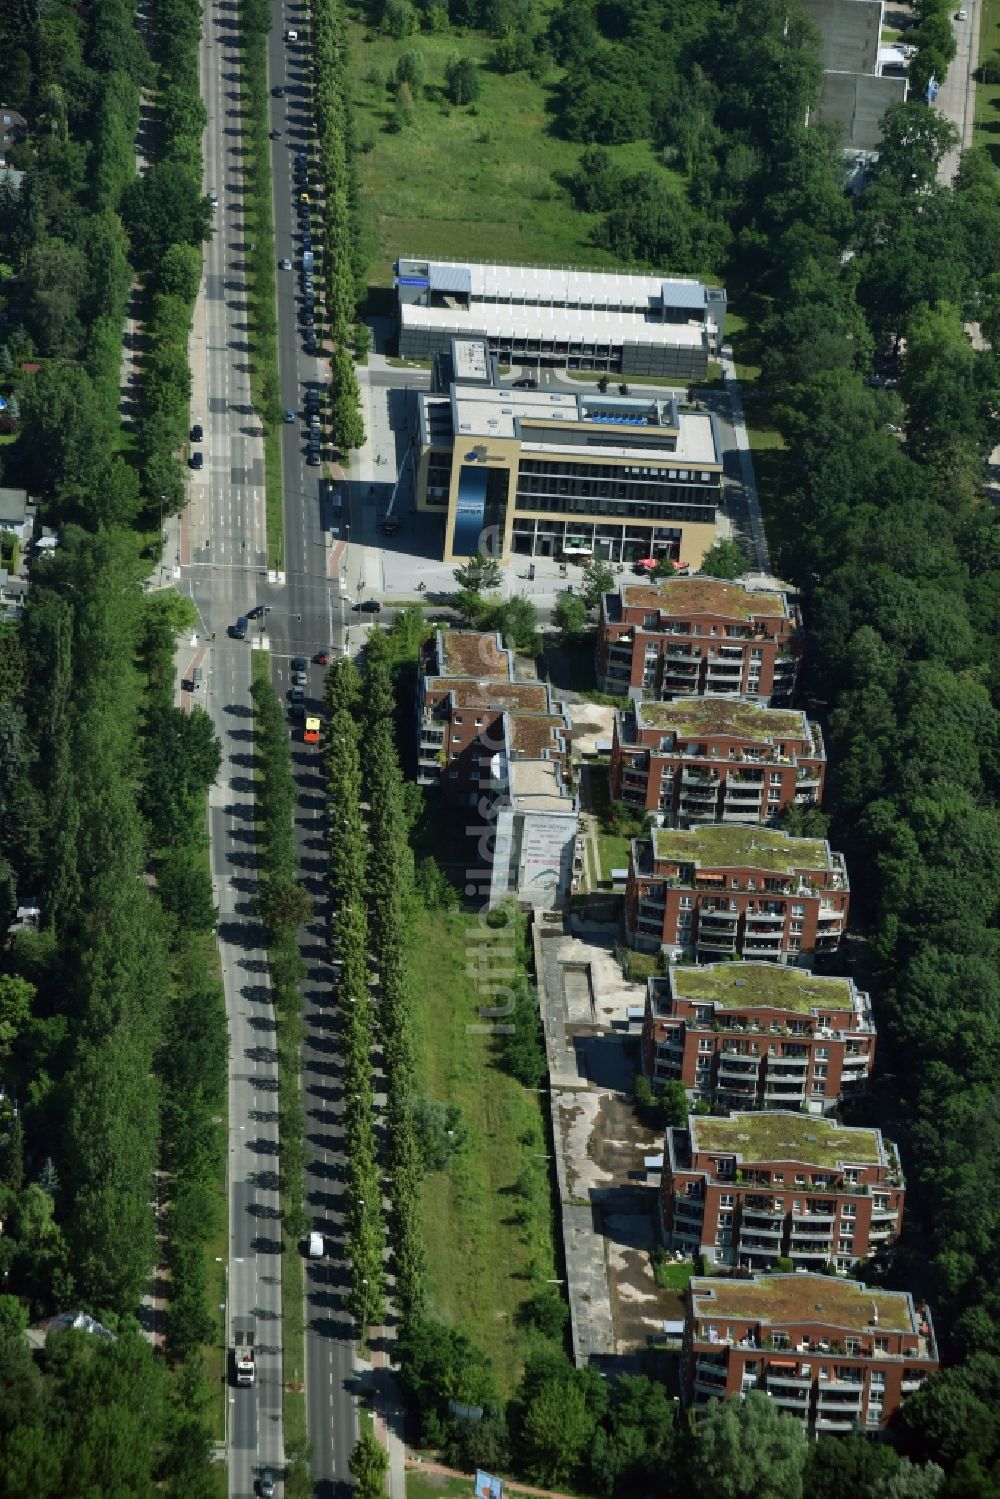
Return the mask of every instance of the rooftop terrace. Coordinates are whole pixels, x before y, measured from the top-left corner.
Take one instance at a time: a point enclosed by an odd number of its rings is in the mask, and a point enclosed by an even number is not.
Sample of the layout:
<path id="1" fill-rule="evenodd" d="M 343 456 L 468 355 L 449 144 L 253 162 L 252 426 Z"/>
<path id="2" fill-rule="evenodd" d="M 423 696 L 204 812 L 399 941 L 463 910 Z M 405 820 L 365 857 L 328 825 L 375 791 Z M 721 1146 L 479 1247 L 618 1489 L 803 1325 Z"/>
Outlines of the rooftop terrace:
<path id="1" fill-rule="evenodd" d="M 566 745 L 560 745 L 560 735 L 567 734 L 567 725 L 561 717 L 553 715 L 531 715 L 512 713 L 509 720 L 510 732 L 510 750 L 529 759 L 540 759 L 545 751 L 556 753 Z"/>
<path id="2" fill-rule="evenodd" d="M 747 1319 L 778 1327 L 790 1324 L 817 1323 L 848 1330 L 864 1330 L 873 1324 L 873 1310 L 877 1311 L 879 1330 L 916 1333 L 918 1329 L 908 1294 L 867 1287 L 857 1282 L 815 1274 L 761 1275 L 749 1281 L 696 1278 L 690 1282 L 691 1303 L 696 1317 Z"/>
<path id="3" fill-rule="evenodd" d="M 680 998 L 712 1003 L 723 1008 L 766 1008 L 799 1013 L 809 1013 L 817 1009 L 851 1011 L 854 1003 L 852 984 L 848 978 L 818 976 L 801 969 L 765 962 L 735 962 L 726 964 L 674 967 L 671 972 L 674 994 Z"/>
<path id="4" fill-rule="evenodd" d="M 444 675 L 494 679 L 505 681 L 510 680 L 512 669 L 508 652 L 499 645 L 497 637 L 493 634 L 449 630 L 439 632 L 440 656 Z"/>
<path id="5" fill-rule="evenodd" d="M 727 1118 L 691 1116 L 688 1126 L 693 1150 L 737 1155 L 744 1164 L 772 1161 L 793 1162 L 829 1168 L 842 1164 L 880 1164 L 886 1160 L 880 1132 L 870 1128 L 845 1128 L 825 1118 L 788 1112 L 756 1112 L 731 1115 Z"/>
<path id="6" fill-rule="evenodd" d="M 826 871 L 832 867 L 829 849 L 824 839 L 796 838 L 760 825 L 707 825 L 689 830 L 654 829 L 652 835 L 654 858 L 659 861 L 694 864 L 704 869 L 729 868 L 744 868 L 789 875 L 801 871 Z"/>
<path id="7" fill-rule="evenodd" d="M 696 575 L 688 578 L 662 579 L 655 586 L 623 584 L 623 595 L 626 606 L 660 610 L 671 615 L 708 615 L 748 622 L 757 617 L 784 618 L 788 615 L 785 597 L 780 592 L 748 588 L 737 582 L 730 582 Z"/>
<path id="8" fill-rule="evenodd" d="M 800 711 L 765 707 L 743 699 L 720 695 L 676 698 L 671 702 L 640 702 L 634 706 L 638 727 L 676 733 L 682 737 L 709 735 L 770 742 L 787 739 L 808 740 L 810 736 L 805 714 Z"/>

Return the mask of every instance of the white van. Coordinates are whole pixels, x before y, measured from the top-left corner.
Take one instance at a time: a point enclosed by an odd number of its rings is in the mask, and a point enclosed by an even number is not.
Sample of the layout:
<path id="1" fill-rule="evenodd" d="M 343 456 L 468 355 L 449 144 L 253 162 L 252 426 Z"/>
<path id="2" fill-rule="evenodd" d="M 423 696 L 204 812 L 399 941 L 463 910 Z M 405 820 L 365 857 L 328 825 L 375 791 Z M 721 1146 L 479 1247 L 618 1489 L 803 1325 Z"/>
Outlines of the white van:
<path id="1" fill-rule="evenodd" d="M 294 42 L 298 40 L 298 31 L 289 29 L 291 30 L 286 31 L 285 38 L 286 42 Z"/>
<path id="2" fill-rule="evenodd" d="M 324 1239 L 321 1233 L 313 1231 L 309 1233 L 307 1257 L 320 1258 L 324 1255 Z"/>

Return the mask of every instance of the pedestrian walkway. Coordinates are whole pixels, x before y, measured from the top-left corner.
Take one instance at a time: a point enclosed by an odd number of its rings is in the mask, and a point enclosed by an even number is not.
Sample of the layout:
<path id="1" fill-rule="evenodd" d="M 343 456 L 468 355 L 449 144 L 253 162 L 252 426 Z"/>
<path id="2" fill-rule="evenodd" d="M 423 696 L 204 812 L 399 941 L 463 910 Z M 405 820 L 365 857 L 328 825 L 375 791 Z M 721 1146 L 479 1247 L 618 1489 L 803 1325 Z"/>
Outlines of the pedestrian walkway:
<path id="1" fill-rule="evenodd" d="M 465 1473 L 438 1463 L 424 1460 L 419 1457 L 406 1459 L 406 1468 L 418 1470 L 423 1473 L 432 1474 L 467 1480 L 471 1489 L 474 1484 L 474 1475 Z M 532 1486 L 503 1478 L 504 1490 L 513 1493 L 535 1496 L 539 1499 L 576 1499 L 576 1497 L 565 1493 Z"/>
<path id="2" fill-rule="evenodd" d="M 752 549 L 752 569 L 766 574 L 771 574 L 770 553 L 764 529 L 739 383 L 737 379 L 731 348 L 727 345 L 720 352 L 726 391 L 731 407 L 731 421 L 735 439 L 741 479 L 741 486 L 727 485 L 725 502 L 738 531 L 742 533 L 744 543 Z"/>

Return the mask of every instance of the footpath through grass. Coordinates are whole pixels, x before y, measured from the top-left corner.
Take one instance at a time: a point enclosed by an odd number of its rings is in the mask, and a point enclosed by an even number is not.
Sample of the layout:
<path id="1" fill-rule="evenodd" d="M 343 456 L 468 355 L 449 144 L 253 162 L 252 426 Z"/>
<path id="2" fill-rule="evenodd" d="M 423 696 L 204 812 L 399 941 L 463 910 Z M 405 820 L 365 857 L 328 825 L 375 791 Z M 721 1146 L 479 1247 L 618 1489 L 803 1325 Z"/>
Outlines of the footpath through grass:
<path id="1" fill-rule="evenodd" d="M 540 1095 L 525 1089 L 494 1064 L 491 1038 L 474 1030 L 482 1024 L 481 1007 L 502 1005 L 502 998 L 487 994 L 474 975 L 479 965 L 481 923 L 476 915 L 431 911 L 418 914 L 412 947 L 412 992 L 418 1092 L 461 1108 L 469 1142 L 444 1171 L 427 1174 L 422 1187 L 422 1233 L 426 1251 L 429 1314 L 459 1328 L 491 1356 L 501 1394 L 510 1396 L 518 1380 L 531 1334 L 518 1325 L 518 1306 L 555 1274 L 546 1136 Z M 534 1200 L 526 1201 L 516 1184 L 530 1181 Z M 504 982 L 499 962 L 488 973 L 495 983 Z"/>
<path id="2" fill-rule="evenodd" d="M 356 18 L 351 24 L 354 124 L 361 149 L 358 162 L 372 261 L 370 280 L 381 287 L 391 285 L 391 262 L 401 253 L 502 262 L 604 267 L 618 264 L 613 255 L 591 243 L 600 215 L 582 213 L 573 206 L 566 180 L 577 171 L 582 146 L 552 134 L 551 94 L 561 70 L 539 83 L 523 72 L 504 76 L 487 65 L 495 43 L 483 34 L 468 30 L 415 34 L 402 41 L 371 33 Z M 395 130 L 394 90 L 385 86 L 403 52 L 420 53 L 426 78 L 401 129 Z M 443 93 L 444 68 L 457 51 L 482 64 L 482 96 L 471 106 L 453 107 Z M 658 163 L 648 142 L 609 148 L 614 161 L 627 171 L 651 169 Z"/>

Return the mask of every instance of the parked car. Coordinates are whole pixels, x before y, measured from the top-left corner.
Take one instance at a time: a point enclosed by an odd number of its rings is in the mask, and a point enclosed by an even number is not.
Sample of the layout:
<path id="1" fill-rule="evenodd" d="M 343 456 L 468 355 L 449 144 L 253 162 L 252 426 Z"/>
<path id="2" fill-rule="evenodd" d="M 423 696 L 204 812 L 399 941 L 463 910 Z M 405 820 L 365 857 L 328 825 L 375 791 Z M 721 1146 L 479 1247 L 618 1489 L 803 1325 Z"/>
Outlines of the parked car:
<path id="1" fill-rule="evenodd" d="M 324 667 L 328 665 L 330 660 L 330 652 L 326 649 L 315 652 L 312 658 L 313 663 Z"/>
<path id="2" fill-rule="evenodd" d="M 190 454 L 189 463 L 192 470 L 200 472 L 203 468 L 203 454 L 199 451 L 195 451 Z"/>
<path id="3" fill-rule="evenodd" d="M 284 257 L 279 263 L 281 271 L 290 271 L 292 268 L 291 261 L 288 257 Z"/>
<path id="4" fill-rule="evenodd" d="M 275 1489 L 274 1476 L 271 1469 L 266 1468 L 261 1471 L 259 1479 L 259 1489 L 260 1499 L 274 1499 Z"/>
<path id="5" fill-rule="evenodd" d="M 320 452 L 317 450 L 311 450 L 307 455 L 306 462 L 308 466 L 319 466 L 321 462 Z"/>
<path id="6" fill-rule="evenodd" d="M 200 443 L 203 439 L 203 429 L 201 424 L 195 424 L 191 427 L 189 436 L 191 442 Z"/>
<path id="7" fill-rule="evenodd" d="M 377 613 L 381 613 L 381 603 L 375 599 L 367 599 L 353 605 L 353 612 Z"/>
<path id="8" fill-rule="evenodd" d="M 287 424 L 293 424 L 296 419 L 296 414 L 294 410 L 289 409 L 284 412 L 284 422 Z"/>

